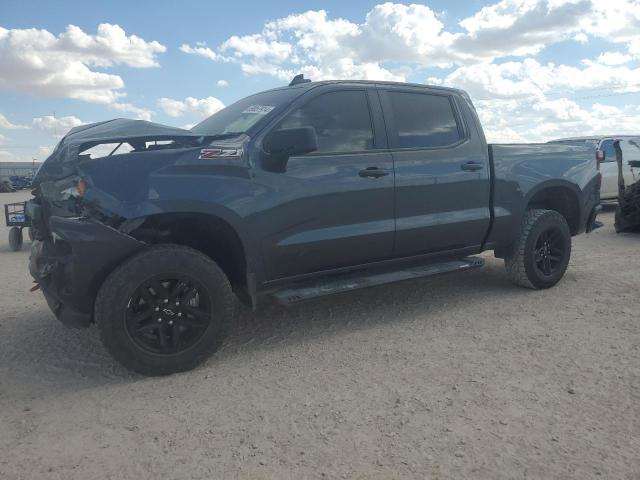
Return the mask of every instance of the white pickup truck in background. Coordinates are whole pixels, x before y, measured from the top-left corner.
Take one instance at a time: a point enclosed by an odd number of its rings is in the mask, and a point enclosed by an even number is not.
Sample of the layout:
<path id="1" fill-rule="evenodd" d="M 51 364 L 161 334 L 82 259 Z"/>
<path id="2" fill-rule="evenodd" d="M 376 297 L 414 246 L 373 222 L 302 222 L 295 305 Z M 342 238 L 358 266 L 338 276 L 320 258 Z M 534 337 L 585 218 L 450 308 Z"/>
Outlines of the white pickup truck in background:
<path id="1" fill-rule="evenodd" d="M 599 161 L 602 178 L 602 182 L 600 195 L 602 202 L 617 202 L 618 196 L 618 167 L 616 161 L 616 153 L 613 145 L 615 140 L 620 140 L 620 144 L 623 154 L 623 173 L 625 184 L 628 185 L 640 180 L 640 168 L 630 166 L 628 162 L 635 160 L 640 160 L 640 147 L 632 142 L 634 138 L 637 140 L 638 136 L 625 135 L 612 136 L 592 137 L 579 137 L 554 140 L 548 143 L 562 143 L 566 144 L 577 143 L 588 143 L 597 144 L 597 149 L 596 154 Z"/>

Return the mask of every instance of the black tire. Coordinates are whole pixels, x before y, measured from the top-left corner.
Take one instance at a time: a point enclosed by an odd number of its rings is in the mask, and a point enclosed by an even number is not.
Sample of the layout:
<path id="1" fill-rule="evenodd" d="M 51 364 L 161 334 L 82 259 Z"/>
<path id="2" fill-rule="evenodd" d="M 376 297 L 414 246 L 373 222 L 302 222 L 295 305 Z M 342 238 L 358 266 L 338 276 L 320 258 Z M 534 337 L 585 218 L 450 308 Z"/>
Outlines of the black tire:
<path id="1" fill-rule="evenodd" d="M 538 209 L 532 209 L 527 211 L 523 220 L 519 237 L 505 257 L 505 265 L 509 278 L 517 285 L 534 289 L 544 289 L 549 288 L 557 284 L 563 276 L 569 263 L 571 251 L 571 233 L 566 220 L 558 211 Z"/>
<path id="2" fill-rule="evenodd" d="M 17 251 L 21 250 L 23 243 L 23 235 L 21 229 L 18 227 L 12 227 L 9 231 L 9 243 L 11 251 Z"/>
<path id="3" fill-rule="evenodd" d="M 222 343 L 234 316 L 235 300 L 228 279 L 216 263 L 199 251 L 183 246 L 165 244 L 150 247 L 126 261 L 111 273 L 100 288 L 95 304 L 95 319 L 103 344 L 115 359 L 131 370 L 149 376 L 165 375 L 192 369 L 212 354 Z M 164 302 L 163 296 L 171 298 L 169 303 Z M 198 312 L 197 316 L 190 315 L 193 310 Z M 168 307 L 158 310 L 163 304 Z M 182 289 L 183 293 L 174 294 Z M 197 298 L 197 306 L 193 303 Z"/>

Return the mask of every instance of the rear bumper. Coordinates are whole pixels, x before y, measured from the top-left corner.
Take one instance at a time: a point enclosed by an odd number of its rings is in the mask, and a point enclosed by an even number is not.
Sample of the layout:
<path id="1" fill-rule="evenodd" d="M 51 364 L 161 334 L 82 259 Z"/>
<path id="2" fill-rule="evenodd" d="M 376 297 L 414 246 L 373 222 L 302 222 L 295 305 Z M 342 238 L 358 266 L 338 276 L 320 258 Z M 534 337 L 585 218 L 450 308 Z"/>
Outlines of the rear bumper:
<path id="1" fill-rule="evenodd" d="M 52 234 L 43 240 L 36 240 L 32 243 L 29 268 L 32 276 L 40 286 L 49 306 L 59 320 L 66 325 L 74 327 L 88 326 L 92 322 L 94 301 L 101 284 L 109 273 L 124 260 L 143 248 L 145 244 L 108 226 L 86 218 L 74 218 L 50 217 L 48 226 Z"/>

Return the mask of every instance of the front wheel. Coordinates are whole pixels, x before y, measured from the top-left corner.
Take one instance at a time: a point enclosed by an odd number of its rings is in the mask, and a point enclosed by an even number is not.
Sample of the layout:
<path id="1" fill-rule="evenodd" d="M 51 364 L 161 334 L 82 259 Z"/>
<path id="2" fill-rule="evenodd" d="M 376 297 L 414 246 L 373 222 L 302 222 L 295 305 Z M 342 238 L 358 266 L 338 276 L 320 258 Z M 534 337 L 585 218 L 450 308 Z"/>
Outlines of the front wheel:
<path id="1" fill-rule="evenodd" d="M 235 301 L 228 279 L 216 263 L 199 251 L 179 245 L 159 245 L 150 247 L 127 261 L 111 273 L 100 289 L 95 304 L 95 320 L 103 343 L 112 356 L 127 368 L 145 375 L 164 375 L 192 369 L 203 361 L 217 349 L 223 340 L 233 317 Z"/>
<path id="2" fill-rule="evenodd" d="M 566 220 L 561 214 L 554 210 L 532 209 L 526 212 L 521 228 L 520 235 L 505 258 L 505 265 L 509 276 L 513 283 L 525 287 L 536 289 L 547 289 L 558 283 L 563 276 L 568 266 L 571 252 L 571 233 Z"/>

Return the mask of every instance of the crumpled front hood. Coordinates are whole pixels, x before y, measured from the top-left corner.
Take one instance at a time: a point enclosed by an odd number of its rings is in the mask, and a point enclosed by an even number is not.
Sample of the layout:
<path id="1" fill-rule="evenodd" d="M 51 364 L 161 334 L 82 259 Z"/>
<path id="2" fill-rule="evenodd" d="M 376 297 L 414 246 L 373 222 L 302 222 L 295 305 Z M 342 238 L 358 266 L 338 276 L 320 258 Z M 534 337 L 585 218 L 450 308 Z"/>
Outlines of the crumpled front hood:
<path id="1" fill-rule="evenodd" d="M 79 126 L 72 129 L 67 134 L 58 144 L 55 149 L 38 170 L 33 182 L 35 186 L 46 180 L 62 178 L 73 173 L 75 164 L 79 162 L 79 152 L 98 144 L 107 143 L 116 143 L 126 141 L 138 141 L 143 142 L 157 140 L 182 140 L 195 146 L 202 135 L 178 128 L 141 120 L 115 119 L 112 120 Z"/>

